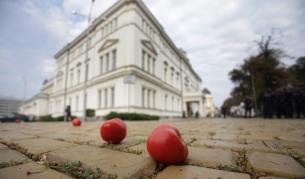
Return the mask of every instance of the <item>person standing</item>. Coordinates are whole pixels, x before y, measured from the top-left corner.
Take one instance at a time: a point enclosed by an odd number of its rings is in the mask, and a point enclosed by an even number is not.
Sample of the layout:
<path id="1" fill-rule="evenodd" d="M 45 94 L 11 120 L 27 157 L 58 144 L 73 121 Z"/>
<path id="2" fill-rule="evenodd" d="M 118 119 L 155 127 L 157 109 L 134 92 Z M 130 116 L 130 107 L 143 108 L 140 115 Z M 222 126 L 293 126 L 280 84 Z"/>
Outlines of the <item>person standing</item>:
<path id="1" fill-rule="evenodd" d="M 297 119 L 298 118 L 302 117 L 301 116 L 303 104 L 302 105 L 303 101 L 302 96 L 302 91 L 301 91 L 297 89 L 296 89 L 293 94 L 293 98 L 295 109 Z"/>
<path id="2" fill-rule="evenodd" d="M 245 118 L 249 117 L 250 119 L 252 115 L 251 116 L 252 106 L 252 100 L 250 98 L 246 98 L 244 102 L 245 104 Z"/>
<path id="3" fill-rule="evenodd" d="M 264 118 L 272 118 L 273 116 L 273 103 L 272 94 L 270 90 L 269 89 L 265 91 L 264 94 L 263 106 L 264 110 Z"/>
<path id="4" fill-rule="evenodd" d="M 66 117 L 65 115 L 66 118 L 66 121 L 71 121 L 71 108 L 69 104 L 66 108 L 65 113 Z"/>

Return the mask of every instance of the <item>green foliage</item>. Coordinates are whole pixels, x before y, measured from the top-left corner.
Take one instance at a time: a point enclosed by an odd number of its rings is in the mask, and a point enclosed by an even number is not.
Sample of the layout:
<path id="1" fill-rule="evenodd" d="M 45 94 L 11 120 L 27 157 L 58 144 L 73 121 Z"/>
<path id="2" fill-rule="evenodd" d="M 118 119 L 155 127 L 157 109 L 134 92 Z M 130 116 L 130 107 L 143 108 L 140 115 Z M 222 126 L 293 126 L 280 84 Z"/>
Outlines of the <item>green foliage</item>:
<path id="1" fill-rule="evenodd" d="M 57 164 L 53 163 L 48 165 L 51 167 L 51 168 L 59 171 L 69 175 L 75 178 L 86 179 L 88 178 L 93 179 L 101 178 L 102 177 L 102 173 L 100 169 L 98 168 L 95 169 L 97 170 L 93 170 L 88 168 L 82 167 L 84 166 L 80 163 L 82 162 L 71 162 L 73 163 L 68 162 L 65 162 Z M 116 178 L 116 175 L 115 177 L 112 178 Z"/>
<path id="2" fill-rule="evenodd" d="M 296 63 L 288 68 L 288 70 L 291 74 L 292 79 L 292 84 L 297 87 L 304 88 L 305 88 L 305 57 L 301 57 L 297 59 Z"/>
<path id="3" fill-rule="evenodd" d="M 262 105 L 263 93 L 268 89 L 274 90 L 279 88 L 286 87 L 290 82 L 290 75 L 287 70 L 283 65 L 279 59 L 285 56 L 284 52 L 280 49 L 274 48 L 271 47 L 273 40 L 271 35 L 266 38 L 265 40 L 264 36 L 261 41 L 257 41 L 258 53 L 247 58 L 244 62 L 240 67 L 232 70 L 229 74 L 231 81 L 236 85 L 231 92 L 231 97 L 227 99 L 224 103 L 224 105 L 229 106 L 238 104 L 246 98 L 250 97 L 253 101 L 257 101 L 258 109 Z M 255 89 L 256 99 L 252 98 L 254 93 L 252 89 Z"/>
<path id="4" fill-rule="evenodd" d="M 87 109 L 86 112 L 86 116 L 89 117 L 95 117 L 95 110 L 93 109 Z"/>
<path id="5" fill-rule="evenodd" d="M 40 122 L 55 122 L 64 121 L 64 116 L 54 117 L 53 117 L 50 115 L 46 115 L 44 116 L 40 116 L 39 119 Z M 70 117 L 73 119 L 77 117 L 75 116 Z"/>
<path id="6" fill-rule="evenodd" d="M 111 112 L 105 116 L 105 120 L 109 120 L 115 118 L 119 118 L 123 120 L 137 121 L 148 120 L 158 120 L 161 118 L 158 116 L 150 115 L 139 113 L 123 113 Z"/>

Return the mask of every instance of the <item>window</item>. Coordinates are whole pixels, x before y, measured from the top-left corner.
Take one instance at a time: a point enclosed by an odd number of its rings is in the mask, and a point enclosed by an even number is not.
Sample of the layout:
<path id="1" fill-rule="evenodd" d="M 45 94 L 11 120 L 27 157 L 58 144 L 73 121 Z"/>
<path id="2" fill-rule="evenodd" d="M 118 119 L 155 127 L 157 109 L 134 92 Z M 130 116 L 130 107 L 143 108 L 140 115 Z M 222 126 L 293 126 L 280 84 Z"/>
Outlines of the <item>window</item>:
<path id="1" fill-rule="evenodd" d="M 85 75 L 86 79 L 87 81 L 89 77 L 89 69 L 90 65 L 89 67 L 89 61 L 87 61 L 86 66 L 86 77 Z"/>
<path id="2" fill-rule="evenodd" d="M 176 98 L 172 97 L 172 111 L 174 111 L 174 103 L 175 99 Z"/>
<path id="3" fill-rule="evenodd" d="M 142 87 L 142 107 L 145 107 L 145 89 L 146 88 Z"/>
<path id="4" fill-rule="evenodd" d="M 152 72 L 155 76 L 155 65 L 156 59 L 154 57 L 153 59 L 152 63 L 153 62 L 152 68 Z"/>
<path id="5" fill-rule="evenodd" d="M 151 90 L 148 90 L 147 95 L 147 100 L 148 106 L 146 107 L 150 108 L 151 106 L 150 102 L 151 104 Z"/>
<path id="6" fill-rule="evenodd" d="M 167 82 L 167 65 L 165 65 L 164 70 L 164 81 Z"/>
<path id="7" fill-rule="evenodd" d="M 156 91 L 154 89 L 153 94 L 153 108 L 156 108 Z"/>
<path id="8" fill-rule="evenodd" d="M 146 53 L 143 49 L 142 52 L 142 62 L 141 66 L 142 64 L 142 69 L 145 70 L 145 59 Z"/>
<path id="9" fill-rule="evenodd" d="M 113 71 L 116 67 L 116 57 L 117 59 L 116 55 L 117 57 L 116 53 L 117 55 L 116 51 L 117 53 L 116 49 L 112 51 L 112 69 Z"/>
<path id="10" fill-rule="evenodd" d="M 171 84 L 174 85 L 174 68 L 171 68 Z"/>
<path id="11" fill-rule="evenodd" d="M 167 110 L 167 106 L 168 102 L 167 103 L 168 96 L 169 95 L 165 94 L 165 105 L 164 109 Z"/>
<path id="12" fill-rule="evenodd" d="M 118 26 L 118 19 L 116 17 L 114 21 L 115 23 L 115 28 L 119 27 Z"/>
<path id="13" fill-rule="evenodd" d="M 104 28 L 105 27 L 101 28 L 101 38 L 105 37 L 104 36 Z"/>
<path id="14" fill-rule="evenodd" d="M 102 106 L 102 90 L 98 90 L 98 108 L 101 108 Z"/>
<path id="15" fill-rule="evenodd" d="M 103 62 L 103 56 L 101 56 L 100 59 L 100 74 L 104 73 L 103 72 L 104 65 Z"/>
<path id="16" fill-rule="evenodd" d="M 73 98 L 69 97 L 69 104 L 70 108 L 72 104 L 72 99 Z"/>
<path id="17" fill-rule="evenodd" d="M 81 71 L 80 67 L 78 67 L 77 74 L 77 84 L 79 84 L 80 83 Z"/>
<path id="18" fill-rule="evenodd" d="M 108 89 L 106 89 L 108 88 L 104 89 L 104 107 L 107 108 L 108 106 Z"/>
<path id="19" fill-rule="evenodd" d="M 76 96 L 76 101 L 75 108 L 77 112 L 79 109 L 79 96 Z"/>
<path id="20" fill-rule="evenodd" d="M 151 68 L 151 64 L 150 66 L 151 62 L 150 64 L 151 58 L 150 54 L 149 56 L 148 54 L 147 65 L 148 63 L 147 68 L 147 70 L 150 74 L 151 70 L 150 71 Z"/>
<path id="21" fill-rule="evenodd" d="M 106 56 L 106 72 L 110 71 L 109 70 L 109 53 L 107 53 Z"/>
<path id="22" fill-rule="evenodd" d="M 115 93 L 114 87 L 111 87 L 111 107 L 114 107 L 115 96 L 114 91 Z"/>
<path id="23" fill-rule="evenodd" d="M 73 84 L 73 69 L 71 69 L 70 76 L 70 85 L 72 88 Z"/>

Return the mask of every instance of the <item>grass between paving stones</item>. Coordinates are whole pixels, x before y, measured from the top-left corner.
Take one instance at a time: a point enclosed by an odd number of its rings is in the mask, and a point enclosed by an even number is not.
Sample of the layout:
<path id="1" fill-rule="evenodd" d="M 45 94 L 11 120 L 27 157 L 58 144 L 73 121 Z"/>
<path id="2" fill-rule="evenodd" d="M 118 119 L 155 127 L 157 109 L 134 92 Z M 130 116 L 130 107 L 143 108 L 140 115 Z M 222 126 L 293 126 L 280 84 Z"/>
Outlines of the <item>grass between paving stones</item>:
<path id="1" fill-rule="evenodd" d="M 246 173 L 250 175 L 251 177 L 251 179 L 257 179 L 261 177 L 267 176 L 267 174 L 262 172 L 258 172 L 253 169 L 249 164 L 247 156 L 247 153 L 250 152 L 245 149 L 242 150 L 237 152 L 237 154 L 234 158 L 237 166 L 236 171 L 235 169 L 231 171 L 237 172 Z"/>
<path id="2" fill-rule="evenodd" d="M 22 161 L 17 161 L 3 162 L 0 163 L 0 170 L 2 168 L 14 166 L 22 164 L 26 162 L 26 160 Z"/>
<path id="3" fill-rule="evenodd" d="M 98 168 L 97 168 L 94 170 L 84 167 L 81 162 L 62 162 L 60 163 L 47 163 L 47 166 L 53 169 L 71 176 L 78 179 L 95 179 L 102 178 L 109 179 L 113 179 L 117 178 L 117 175 L 109 174 L 105 174 Z"/>

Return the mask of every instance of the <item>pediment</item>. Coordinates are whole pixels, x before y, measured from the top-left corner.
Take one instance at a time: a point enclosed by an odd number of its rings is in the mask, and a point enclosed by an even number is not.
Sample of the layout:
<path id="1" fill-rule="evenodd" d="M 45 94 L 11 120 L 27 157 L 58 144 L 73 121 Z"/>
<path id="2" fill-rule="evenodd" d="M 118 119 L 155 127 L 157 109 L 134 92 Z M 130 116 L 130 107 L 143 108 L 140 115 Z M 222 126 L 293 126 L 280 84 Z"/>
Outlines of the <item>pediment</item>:
<path id="1" fill-rule="evenodd" d="M 107 39 L 101 47 L 100 47 L 98 51 L 99 53 L 108 48 L 118 43 L 120 41 L 117 39 L 108 39 L 108 41 Z"/>
<path id="2" fill-rule="evenodd" d="M 148 49 L 153 53 L 156 55 L 158 55 L 158 54 L 152 43 L 148 40 L 141 40 L 142 45 L 144 46 Z"/>

